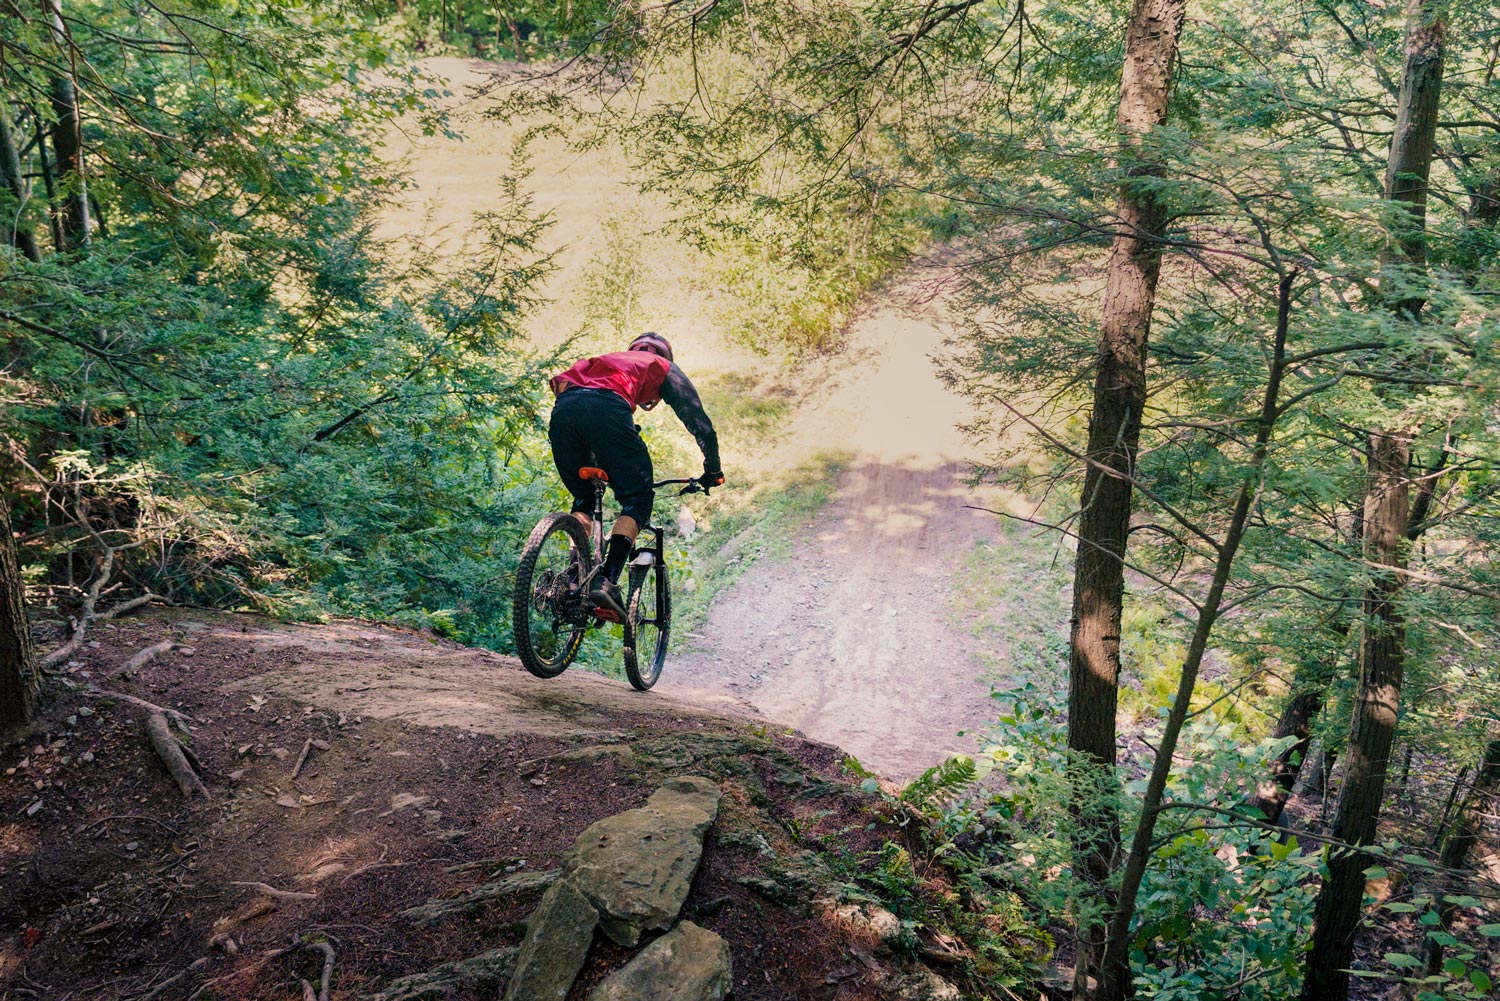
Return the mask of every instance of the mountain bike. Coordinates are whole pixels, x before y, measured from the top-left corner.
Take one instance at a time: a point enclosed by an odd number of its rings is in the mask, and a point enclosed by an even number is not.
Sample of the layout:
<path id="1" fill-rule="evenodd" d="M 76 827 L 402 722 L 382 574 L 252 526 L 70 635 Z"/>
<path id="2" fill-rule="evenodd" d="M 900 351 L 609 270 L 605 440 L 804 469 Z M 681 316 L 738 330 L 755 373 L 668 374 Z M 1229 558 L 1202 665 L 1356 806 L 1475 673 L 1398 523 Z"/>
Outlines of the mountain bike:
<path id="1" fill-rule="evenodd" d="M 591 583 L 604 569 L 603 498 L 608 479 L 604 470 L 586 466 L 579 475 L 593 486 L 594 498 L 590 531 L 571 513 L 554 513 L 540 519 L 523 547 L 517 571 L 513 603 L 513 628 L 518 656 L 529 672 L 544 679 L 558 676 L 572 663 L 589 628 L 616 620 L 614 614 L 598 607 L 587 597 Z M 665 660 L 670 634 L 670 588 L 661 527 L 647 524 L 640 534 L 652 536 L 645 545 L 639 537 L 628 562 L 628 586 L 623 623 L 623 660 L 627 677 L 633 687 L 644 692 L 657 682 Z M 653 483 L 654 489 L 683 484 L 679 496 L 708 490 L 696 479 L 669 479 Z"/>

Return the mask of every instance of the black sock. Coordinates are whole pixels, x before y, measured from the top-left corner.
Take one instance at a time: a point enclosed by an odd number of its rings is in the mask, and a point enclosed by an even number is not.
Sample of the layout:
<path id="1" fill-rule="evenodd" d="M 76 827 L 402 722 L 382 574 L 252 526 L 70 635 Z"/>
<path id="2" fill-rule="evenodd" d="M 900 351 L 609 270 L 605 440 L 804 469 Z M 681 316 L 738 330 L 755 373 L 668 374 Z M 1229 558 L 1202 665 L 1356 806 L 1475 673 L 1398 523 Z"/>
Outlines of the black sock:
<path id="1" fill-rule="evenodd" d="M 610 581 L 618 582 L 622 570 L 633 546 L 633 540 L 627 536 L 620 534 L 611 534 L 604 566 L 604 572 Z"/>

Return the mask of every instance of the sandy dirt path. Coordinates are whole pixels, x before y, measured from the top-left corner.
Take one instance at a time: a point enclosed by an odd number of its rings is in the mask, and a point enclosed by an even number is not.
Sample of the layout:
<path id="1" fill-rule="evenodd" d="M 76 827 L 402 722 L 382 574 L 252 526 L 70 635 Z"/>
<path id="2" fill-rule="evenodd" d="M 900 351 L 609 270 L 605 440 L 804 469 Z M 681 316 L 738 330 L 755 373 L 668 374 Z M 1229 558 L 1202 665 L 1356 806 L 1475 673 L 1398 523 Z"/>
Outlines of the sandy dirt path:
<path id="1" fill-rule="evenodd" d="M 867 307 L 851 328 L 849 360 L 822 400 L 801 415 L 786 437 L 785 463 L 821 448 L 850 454 L 833 503 L 811 524 L 789 561 L 758 563 L 715 600 L 707 624 L 669 661 L 661 686 L 717 687 L 747 699 L 771 719 L 848 750 L 866 766 L 894 779 L 908 779 L 956 751 L 973 751 L 976 733 L 994 718 L 990 690 L 955 599 L 977 543 L 1001 531 L 996 516 L 968 509 L 967 505 L 1013 505 L 1013 498 L 968 487 L 966 460 L 974 453 L 957 428 L 969 415 L 965 405 L 940 383 L 932 360 L 953 328 L 943 294 L 931 295 L 933 283 L 945 277 L 940 265 L 916 265 Z"/>

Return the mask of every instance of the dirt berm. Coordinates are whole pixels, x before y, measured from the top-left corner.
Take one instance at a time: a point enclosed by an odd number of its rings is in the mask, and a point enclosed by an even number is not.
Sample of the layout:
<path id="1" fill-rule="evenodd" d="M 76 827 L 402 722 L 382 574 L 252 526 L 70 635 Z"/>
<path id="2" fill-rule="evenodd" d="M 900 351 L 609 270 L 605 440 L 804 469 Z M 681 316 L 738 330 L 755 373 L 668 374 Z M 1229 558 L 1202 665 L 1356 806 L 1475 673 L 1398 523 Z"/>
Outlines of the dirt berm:
<path id="1" fill-rule="evenodd" d="M 962 941 L 933 917 L 958 900 L 888 799 L 861 792 L 837 750 L 776 727 L 724 696 L 639 694 L 619 683 L 574 670 L 552 681 L 535 680 L 510 659 L 399 630 L 358 624 L 288 625 L 248 616 L 173 611 L 103 626 L 58 679 L 40 719 L 27 732 L 4 734 L 0 768 L 0 999 L 265 999 L 326 998 L 497 998 L 504 992 L 534 908 L 559 864 L 582 831 L 604 818 L 638 808 L 668 779 L 696 774 L 714 783 L 722 797 L 679 918 L 721 936 L 730 948 L 736 999 L 951 997 L 984 997 Z M 185 799 L 143 733 L 147 703 L 184 714 L 209 799 Z M 639 952 L 597 933 L 569 998 L 584 999 Z M 917 859 L 894 918 L 875 904 L 891 878 L 888 843 L 904 846 Z M 132 656 L 155 644 L 159 652 L 129 673 L 118 673 Z"/>

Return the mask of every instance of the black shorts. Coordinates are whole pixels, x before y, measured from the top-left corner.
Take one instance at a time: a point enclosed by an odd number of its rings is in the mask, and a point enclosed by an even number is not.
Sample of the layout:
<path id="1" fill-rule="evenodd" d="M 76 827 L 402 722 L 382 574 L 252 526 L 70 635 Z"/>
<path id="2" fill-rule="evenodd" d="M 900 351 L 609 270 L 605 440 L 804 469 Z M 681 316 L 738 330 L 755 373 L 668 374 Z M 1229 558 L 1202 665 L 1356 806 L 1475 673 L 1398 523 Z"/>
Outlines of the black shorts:
<path id="1" fill-rule="evenodd" d="M 610 486 L 621 508 L 620 515 L 631 518 L 644 528 L 649 522 L 654 500 L 652 459 L 634 423 L 632 407 L 619 395 L 608 390 L 571 388 L 557 397 L 548 430 L 555 464 L 562 481 L 573 496 L 572 511 L 591 513 L 593 508 L 593 487 L 579 476 L 579 468 L 596 465 L 608 474 Z"/>

